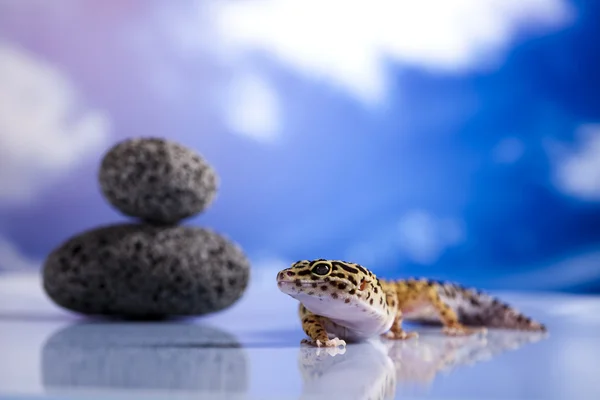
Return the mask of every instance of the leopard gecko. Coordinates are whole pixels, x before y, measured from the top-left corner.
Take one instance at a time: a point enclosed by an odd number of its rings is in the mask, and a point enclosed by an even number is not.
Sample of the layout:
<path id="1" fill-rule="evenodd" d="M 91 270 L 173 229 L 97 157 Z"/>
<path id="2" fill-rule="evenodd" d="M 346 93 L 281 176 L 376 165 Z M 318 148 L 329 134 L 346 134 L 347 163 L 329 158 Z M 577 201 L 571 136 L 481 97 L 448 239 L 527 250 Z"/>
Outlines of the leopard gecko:
<path id="1" fill-rule="evenodd" d="M 337 260 L 316 259 L 298 261 L 277 273 L 277 284 L 280 291 L 298 300 L 302 328 L 308 337 L 303 343 L 320 347 L 346 346 L 346 342 L 356 342 L 379 336 L 395 340 L 400 340 L 419 337 L 416 331 L 406 332 L 402 326 L 403 321 L 442 325 L 445 335 L 467 335 L 486 332 L 486 328 L 502 328 L 546 332 L 545 326 L 529 318 L 510 306 L 487 294 L 450 282 L 440 282 L 422 278 L 418 279 L 386 280 L 378 278 L 373 272 L 356 263 Z"/>

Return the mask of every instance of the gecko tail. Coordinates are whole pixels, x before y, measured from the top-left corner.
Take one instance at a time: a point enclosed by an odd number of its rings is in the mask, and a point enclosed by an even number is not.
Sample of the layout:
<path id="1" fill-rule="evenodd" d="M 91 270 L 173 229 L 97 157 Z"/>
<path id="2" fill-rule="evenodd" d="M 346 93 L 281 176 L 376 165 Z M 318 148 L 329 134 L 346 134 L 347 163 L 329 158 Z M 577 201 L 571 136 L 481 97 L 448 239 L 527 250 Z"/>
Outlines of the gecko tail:
<path id="1" fill-rule="evenodd" d="M 466 326 L 475 327 L 483 327 L 531 331 L 546 332 L 546 327 L 542 324 L 533 320 L 516 309 L 497 298 L 483 292 L 470 288 L 466 288 L 458 284 L 449 282 L 437 282 L 438 292 L 442 300 L 452 308 L 456 313 L 460 322 Z M 416 323 L 431 324 L 437 324 L 434 319 L 438 320 L 437 316 L 429 315 L 415 315 L 412 319 L 409 315 L 406 319 Z"/>

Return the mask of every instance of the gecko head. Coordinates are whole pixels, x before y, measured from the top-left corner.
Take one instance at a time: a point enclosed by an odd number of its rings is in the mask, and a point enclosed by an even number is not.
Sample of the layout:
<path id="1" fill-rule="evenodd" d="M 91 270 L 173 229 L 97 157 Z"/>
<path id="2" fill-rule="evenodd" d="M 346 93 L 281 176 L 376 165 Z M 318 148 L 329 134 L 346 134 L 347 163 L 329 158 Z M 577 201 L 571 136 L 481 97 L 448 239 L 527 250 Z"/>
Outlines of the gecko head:
<path id="1" fill-rule="evenodd" d="M 383 297 L 383 291 L 375 275 L 360 265 L 343 261 L 335 260 L 315 259 L 317 260 L 301 260 L 294 263 L 289 267 L 277 273 L 277 283 L 279 290 L 303 302 L 309 299 L 315 299 L 319 301 L 336 301 L 342 304 L 350 304 L 362 301 L 370 301 L 367 297 L 367 293 L 371 291 Z"/>

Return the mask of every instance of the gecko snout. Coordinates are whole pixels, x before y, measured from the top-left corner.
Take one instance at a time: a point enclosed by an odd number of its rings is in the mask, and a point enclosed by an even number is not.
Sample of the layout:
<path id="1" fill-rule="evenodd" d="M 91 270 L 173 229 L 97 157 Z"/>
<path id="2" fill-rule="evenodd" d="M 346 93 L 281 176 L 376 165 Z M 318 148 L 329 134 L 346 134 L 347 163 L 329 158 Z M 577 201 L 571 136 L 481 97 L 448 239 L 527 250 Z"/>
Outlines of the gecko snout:
<path id="1" fill-rule="evenodd" d="M 285 293 L 290 294 L 294 294 L 301 290 L 303 285 L 301 281 L 296 274 L 292 269 L 286 269 L 278 272 L 277 277 L 277 285 L 279 289 Z"/>
<path id="2" fill-rule="evenodd" d="M 280 282 L 286 282 L 293 281 L 296 274 L 292 271 L 288 269 L 286 270 L 280 271 L 277 275 L 277 281 Z"/>

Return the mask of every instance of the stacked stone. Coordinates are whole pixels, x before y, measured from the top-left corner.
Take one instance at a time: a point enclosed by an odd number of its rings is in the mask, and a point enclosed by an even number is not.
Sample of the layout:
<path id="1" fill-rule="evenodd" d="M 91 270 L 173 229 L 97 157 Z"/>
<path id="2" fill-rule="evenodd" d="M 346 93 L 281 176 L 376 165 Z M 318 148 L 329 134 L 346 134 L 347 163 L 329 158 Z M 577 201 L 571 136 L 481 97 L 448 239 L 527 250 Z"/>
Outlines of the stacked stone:
<path id="1" fill-rule="evenodd" d="M 136 138 L 119 142 L 104 155 L 99 172 L 99 182 L 103 196 L 115 208 L 125 215 L 137 219 L 136 222 L 107 225 L 75 235 L 60 245 L 49 254 L 43 268 L 43 287 L 48 296 L 61 307 L 83 314 L 109 316 L 131 319 L 156 319 L 178 316 L 197 316 L 222 310 L 236 303 L 247 288 L 250 272 L 249 262 L 239 245 L 210 229 L 180 225 L 181 221 L 204 211 L 211 205 L 217 194 L 218 176 L 213 168 L 197 153 L 179 144 L 158 138 Z"/>

